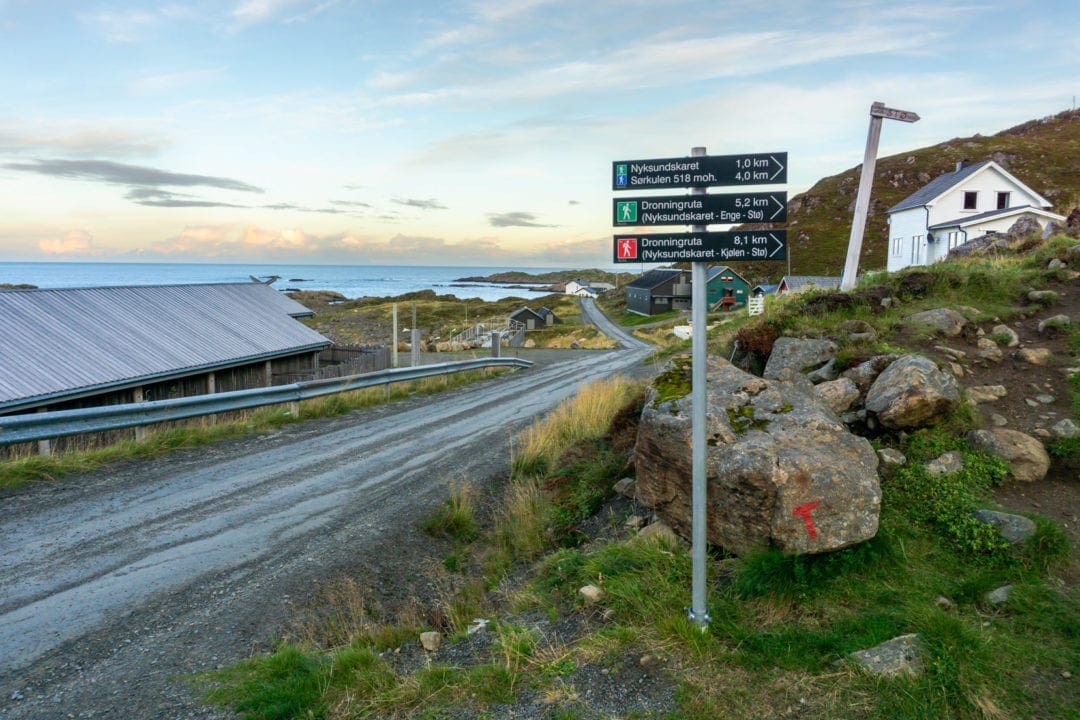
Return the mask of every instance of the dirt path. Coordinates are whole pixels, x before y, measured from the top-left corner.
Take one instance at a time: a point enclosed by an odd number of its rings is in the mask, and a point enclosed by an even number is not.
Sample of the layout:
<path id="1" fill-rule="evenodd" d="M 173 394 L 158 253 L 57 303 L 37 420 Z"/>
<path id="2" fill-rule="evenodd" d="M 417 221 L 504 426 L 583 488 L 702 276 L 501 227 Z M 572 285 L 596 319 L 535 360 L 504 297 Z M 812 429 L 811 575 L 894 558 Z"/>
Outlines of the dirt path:
<path id="1" fill-rule="evenodd" d="M 293 426 L 281 432 L 174 454 L 164 459 L 126 463 L 52 485 L 41 484 L 0 497 L 0 720 L 31 718 L 229 718 L 223 710 L 200 705 L 183 676 L 240 660 L 281 633 L 295 603 L 306 601 L 314 584 L 343 573 L 367 572 L 404 585 L 410 562 L 410 548 L 396 545 L 395 538 L 441 499 L 449 482 L 464 478 L 476 483 L 507 474 L 511 434 L 589 381 L 624 371 L 640 372 L 647 349 L 570 353 L 526 371 L 433 397 L 418 398 L 349 416 Z"/>

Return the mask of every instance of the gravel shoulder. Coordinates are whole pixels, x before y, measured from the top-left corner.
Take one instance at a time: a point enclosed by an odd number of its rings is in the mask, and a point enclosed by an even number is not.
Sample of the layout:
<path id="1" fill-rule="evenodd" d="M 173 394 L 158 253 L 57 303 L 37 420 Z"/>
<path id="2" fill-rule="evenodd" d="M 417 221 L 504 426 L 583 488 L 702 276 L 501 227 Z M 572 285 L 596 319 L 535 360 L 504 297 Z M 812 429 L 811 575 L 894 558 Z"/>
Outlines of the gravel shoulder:
<path id="1" fill-rule="evenodd" d="M 453 481 L 494 482 L 508 474 L 511 435 L 590 381 L 617 373 L 643 373 L 647 347 L 628 350 L 532 354 L 536 367 L 435 396 L 420 397 L 347 416 L 291 426 L 281 431 L 174 454 L 164 459 L 125 462 L 55 484 L 38 484 L 3 494 L 0 535 L 0 719 L 89 717 L 102 718 L 228 718 L 227 710 L 201 704 L 185 678 L 193 673 L 237 662 L 282 637 L 297 607 L 310 603 L 318 585 L 344 575 L 379 579 L 385 602 L 415 593 L 408 569 L 430 549 L 415 546 L 415 521 L 429 513 Z"/>

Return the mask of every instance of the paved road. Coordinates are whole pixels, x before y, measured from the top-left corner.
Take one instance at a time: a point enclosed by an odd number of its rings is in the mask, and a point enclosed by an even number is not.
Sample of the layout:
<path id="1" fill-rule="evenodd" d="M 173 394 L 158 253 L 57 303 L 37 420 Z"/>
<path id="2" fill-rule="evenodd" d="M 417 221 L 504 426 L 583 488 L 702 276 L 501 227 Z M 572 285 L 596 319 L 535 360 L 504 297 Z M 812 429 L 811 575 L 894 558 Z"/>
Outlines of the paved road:
<path id="1" fill-rule="evenodd" d="M 297 589 L 357 563 L 378 571 L 399 572 L 378 557 L 395 549 L 380 547 L 396 524 L 415 522 L 418 507 L 436 502 L 452 479 L 485 480 L 508 468 L 510 435 L 591 380 L 641 368 L 649 347 L 625 336 L 619 351 L 580 352 L 468 388 L 333 419 L 293 426 L 275 435 L 226 443 L 157 460 L 134 461 L 52 485 L 41 484 L 0 498 L 0 719 L 82 717 L 219 717 L 223 711 L 200 707 L 178 676 L 240 659 L 249 648 L 281 630 L 270 619 L 283 617 Z M 603 319 L 588 302 L 585 310 L 599 326 Z"/>

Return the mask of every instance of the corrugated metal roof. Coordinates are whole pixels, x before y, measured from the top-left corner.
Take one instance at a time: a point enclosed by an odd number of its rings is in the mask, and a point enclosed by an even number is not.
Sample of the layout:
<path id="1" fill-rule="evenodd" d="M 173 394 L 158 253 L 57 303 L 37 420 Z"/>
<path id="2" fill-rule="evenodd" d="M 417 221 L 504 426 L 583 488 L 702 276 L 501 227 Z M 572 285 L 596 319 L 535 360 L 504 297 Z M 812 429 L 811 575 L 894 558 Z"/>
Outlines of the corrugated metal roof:
<path id="1" fill-rule="evenodd" d="M 841 277 L 823 276 L 786 276 L 781 280 L 781 284 L 786 286 L 788 292 L 793 292 L 812 287 L 820 289 L 830 289 L 839 288 L 841 281 Z"/>
<path id="2" fill-rule="evenodd" d="M 260 282 L 227 284 L 181 285 L 2 291 L 0 299 L 0 411 L 122 387 L 323 348 L 332 342 L 289 316 L 299 304 Z"/>
<path id="3" fill-rule="evenodd" d="M 891 213 L 925 205 L 982 168 L 992 161 L 985 161 L 979 163 L 968 165 L 956 171 L 939 176 L 891 208 L 887 212 Z"/>

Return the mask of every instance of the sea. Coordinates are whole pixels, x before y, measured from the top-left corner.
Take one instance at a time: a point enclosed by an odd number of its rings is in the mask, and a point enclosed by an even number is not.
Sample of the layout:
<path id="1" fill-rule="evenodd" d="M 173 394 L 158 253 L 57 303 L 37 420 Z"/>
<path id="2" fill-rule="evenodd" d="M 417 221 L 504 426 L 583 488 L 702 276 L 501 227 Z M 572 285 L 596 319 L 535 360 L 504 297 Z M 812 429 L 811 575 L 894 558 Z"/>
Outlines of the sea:
<path id="1" fill-rule="evenodd" d="M 408 293 L 430 289 L 441 295 L 451 294 L 463 299 L 475 298 L 490 301 L 511 297 L 529 298 L 549 293 L 542 285 L 507 284 L 461 281 L 468 277 L 485 277 L 496 273 L 521 269 L 504 267 L 363 265 L 349 265 L 168 263 L 14 262 L 0 262 L 0 284 L 29 284 L 42 288 L 61 288 L 243 282 L 256 278 L 263 280 L 278 276 L 271 286 L 281 291 L 300 290 L 327 290 L 337 292 L 351 299 L 365 297 L 395 297 Z M 527 268 L 526 272 L 539 274 L 562 268 Z"/>

